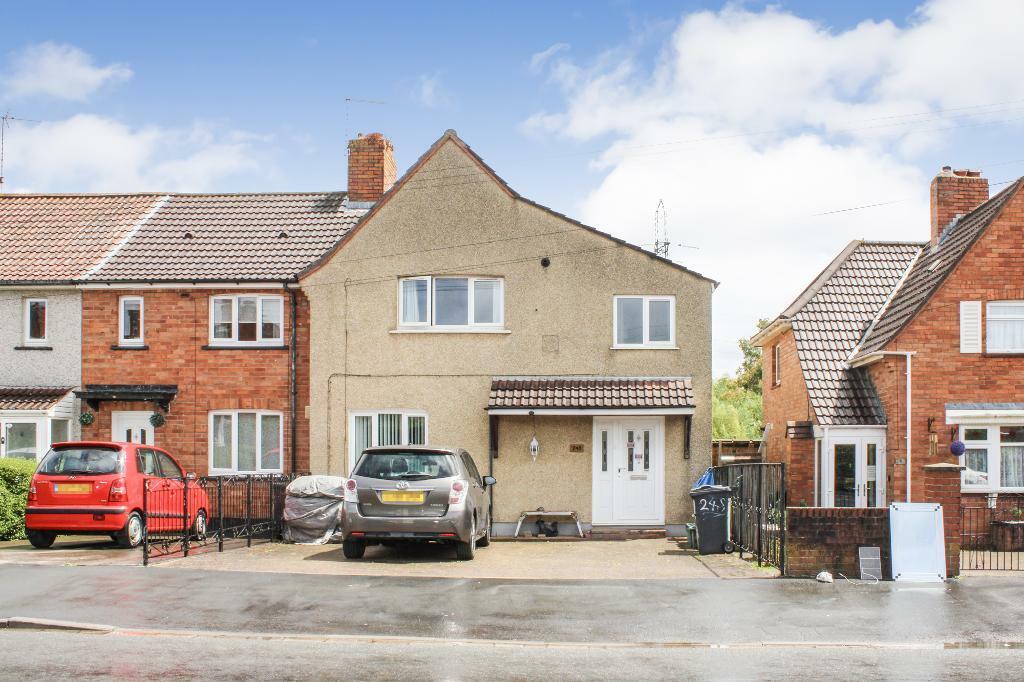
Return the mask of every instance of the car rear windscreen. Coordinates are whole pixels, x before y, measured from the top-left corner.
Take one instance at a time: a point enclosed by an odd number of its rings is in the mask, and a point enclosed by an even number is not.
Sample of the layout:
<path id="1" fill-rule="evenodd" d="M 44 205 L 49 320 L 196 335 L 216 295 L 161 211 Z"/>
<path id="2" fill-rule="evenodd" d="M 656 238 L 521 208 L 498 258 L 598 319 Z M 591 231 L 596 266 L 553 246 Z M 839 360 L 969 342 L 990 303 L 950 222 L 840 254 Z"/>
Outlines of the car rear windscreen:
<path id="1" fill-rule="evenodd" d="M 447 478 L 456 475 L 456 469 L 452 455 L 443 453 L 415 452 L 369 452 L 364 455 L 354 473 L 357 476 L 387 480 L 421 480 Z"/>
<path id="2" fill-rule="evenodd" d="M 79 447 L 52 449 L 45 455 L 37 470 L 38 474 L 57 475 L 99 475 L 123 473 L 124 469 L 124 459 L 123 454 L 118 448 L 91 447 Z"/>

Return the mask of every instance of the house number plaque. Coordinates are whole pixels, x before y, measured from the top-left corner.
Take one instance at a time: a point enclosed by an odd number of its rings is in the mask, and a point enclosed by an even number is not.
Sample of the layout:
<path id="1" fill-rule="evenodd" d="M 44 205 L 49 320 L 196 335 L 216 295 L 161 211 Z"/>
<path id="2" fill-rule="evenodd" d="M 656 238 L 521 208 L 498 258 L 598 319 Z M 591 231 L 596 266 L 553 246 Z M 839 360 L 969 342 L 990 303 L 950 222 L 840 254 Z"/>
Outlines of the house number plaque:
<path id="1" fill-rule="evenodd" d="M 580 453 L 584 452 L 584 443 L 571 443 L 569 446 L 569 451 L 572 453 Z"/>

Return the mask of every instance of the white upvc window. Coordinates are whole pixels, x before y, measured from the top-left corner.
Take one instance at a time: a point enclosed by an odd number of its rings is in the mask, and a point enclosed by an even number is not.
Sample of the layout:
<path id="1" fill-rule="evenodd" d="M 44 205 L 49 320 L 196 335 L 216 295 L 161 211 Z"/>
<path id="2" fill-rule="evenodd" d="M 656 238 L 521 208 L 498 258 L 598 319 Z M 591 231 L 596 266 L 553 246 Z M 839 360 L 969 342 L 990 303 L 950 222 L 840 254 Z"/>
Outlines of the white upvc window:
<path id="1" fill-rule="evenodd" d="M 23 341 L 25 345 L 46 346 L 48 341 L 47 322 L 47 298 L 26 298 L 24 302 L 23 329 Z"/>
<path id="2" fill-rule="evenodd" d="M 283 471 L 283 416 L 281 412 L 258 410 L 218 410 L 209 412 L 209 470 L 211 475 L 241 473 L 279 473 Z"/>
<path id="3" fill-rule="evenodd" d="M 781 383 L 781 357 L 780 344 L 776 344 L 772 346 L 772 381 L 774 386 L 779 386 Z"/>
<path id="4" fill-rule="evenodd" d="M 1024 301 L 994 301 L 987 304 L 986 349 L 988 353 L 1024 353 Z"/>
<path id="5" fill-rule="evenodd" d="M 349 424 L 350 442 L 349 463 L 349 472 L 353 468 L 358 457 L 366 448 L 393 445 L 425 445 L 428 441 L 428 419 L 426 411 L 393 409 L 376 411 L 355 411 L 350 413 Z"/>
<path id="6" fill-rule="evenodd" d="M 236 346 L 259 345 L 277 346 L 283 344 L 283 297 L 272 295 L 229 295 L 227 296 L 215 296 L 210 299 L 210 345 L 223 346 Z"/>
<path id="7" fill-rule="evenodd" d="M 965 452 L 960 458 L 962 465 L 966 467 L 962 474 L 962 489 L 966 491 L 987 492 L 1024 492 L 1024 425 L 977 425 L 963 424 L 960 428 L 960 438 L 965 446 Z"/>
<path id="8" fill-rule="evenodd" d="M 139 346 L 144 345 L 144 302 L 142 296 L 122 296 L 119 301 L 119 321 L 118 346 Z"/>
<path id="9" fill-rule="evenodd" d="M 505 296 L 503 279 L 490 277 L 444 276 L 419 276 L 399 279 L 398 328 L 407 329 L 434 329 L 450 331 L 471 331 L 479 329 L 500 329 L 504 323 L 503 301 Z"/>
<path id="10" fill-rule="evenodd" d="M 676 348 L 675 330 L 675 296 L 627 296 L 613 296 L 613 348 Z"/>

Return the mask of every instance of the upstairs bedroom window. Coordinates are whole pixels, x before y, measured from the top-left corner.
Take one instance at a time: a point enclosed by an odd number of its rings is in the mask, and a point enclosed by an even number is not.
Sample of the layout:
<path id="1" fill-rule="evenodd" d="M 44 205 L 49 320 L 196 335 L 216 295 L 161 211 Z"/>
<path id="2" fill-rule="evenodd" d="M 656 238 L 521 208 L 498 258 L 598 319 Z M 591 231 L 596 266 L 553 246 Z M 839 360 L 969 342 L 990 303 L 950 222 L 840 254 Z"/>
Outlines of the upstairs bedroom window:
<path id="1" fill-rule="evenodd" d="M 502 328 L 504 322 L 503 305 L 504 288 L 502 279 L 483 277 L 449 277 L 427 276 L 399 279 L 399 328 L 410 329 L 453 331 L 493 330 Z"/>
<path id="2" fill-rule="evenodd" d="M 211 325 L 210 332 L 210 346 L 249 346 L 253 345 L 278 346 L 283 344 L 283 296 L 216 296 L 211 299 L 210 314 Z"/>
<path id="3" fill-rule="evenodd" d="M 988 303 L 987 308 L 986 351 L 992 353 L 1024 353 L 1024 301 L 998 301 Z"/>
<path id="4" fill-rule="evenodd" d="M 26 346 L 47 346 L 47 300 L 36 298 L 24 299 L 23 341 Z"/>
<path id="5" fill-rule="evenodd" d="M 613 323 L 614 329 L 613 348 L 675 348 L 675 296 L 614 296 Z"/>
<path id="6" fill-rule="evenodd" d="M 123 346 L 142 346 L 144 342 L 143 327 L 143 298 L 139 296 L 125 296 L 120 298 L 119 307 L 119 330 L 118 345 Z"/>

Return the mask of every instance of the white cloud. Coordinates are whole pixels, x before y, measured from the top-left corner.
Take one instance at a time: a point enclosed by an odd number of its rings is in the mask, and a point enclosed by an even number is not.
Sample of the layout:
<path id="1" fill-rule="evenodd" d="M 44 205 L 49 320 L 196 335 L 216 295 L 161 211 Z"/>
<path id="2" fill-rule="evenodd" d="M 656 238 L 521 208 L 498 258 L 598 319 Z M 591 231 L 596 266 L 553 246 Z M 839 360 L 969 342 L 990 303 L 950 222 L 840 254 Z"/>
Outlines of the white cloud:
<path id="1" fill-rule="evenodd" d="M 416 80 L 412 94 L 413 98 L 422 105 L 431 109 L 445 108 L 451 105 L 452 101 L 441 81 L 441 73 L 435 73 L 430 75 L 420 75 Z"/>
<path id="2" fill-rule="evenodd" d="M 535 71 L 539 69 L 553 57 L 559 53 L 569 50 L 570 46 L 568 43 L 560 42 L 554 44 L 542 51 L 536 53 L 532 55 L 529 64 L 530 69 Z"/>
<path id="3" fill-rule="evenodd" d="M 671 241 L 697 245 L 699 250 L 673 249 L 673 258 L 723 282 L 715 296 L 715 372 L 729 371 L 740 362 L 735 340 L 752 332 L 757 318 L 775 316 L 848 241 L 855 238 L 923 240 L 928 232 L 927 187 L 930 171 L 914 164 L 922 150 L 945 142 L 950 127 L 1021 116 L 1024 82 L 1013 66 L 1024 61 L 1024 46 L 1015 29 L 1024 23 L 1024 2 L 935 0 L 922 6 L 905 28 L 886 21 L 866 21 L 846 31 L 835 31 L 775 8 L 752 12 L 736 6 L 684 16 L 650 69 L 624 47 L 615 47 L 586 65 L 552 53 L 545 61 L 548 77 L 563 91 L 566 102 L 562 111 L 536 113 L 524 122 L 524 129 L 534 135 L 557 135 L 580 141 L 612 139 L 593 166 L 605 176 L 580 206 L 581 218 L 636 243 L 652 242 L 654 210 L 660 198 L 667 203 Z M 885 207 L 825 215 L 813 214 L 892 201 Z M 963 108 L 1017 100 L 1017 104 Z"/>
<path id="4" fill-rule="evenodd" d="M 95 64 L 92 56 L 77 47 L 46 42 L 29 46 L 13 57 L 11 68 L 2 81 L 7 94 L 15 99 L 39 95 L 82 102 L 104 85 L 130 79 L 133 71 L 126 65 L 117 63 L 101 66 Z"/>
<path id="5" fill-rule="evenodd" d="M 200 123 L 184 129 L 171 129 L 154 126 L 132 127 L 111 119 L 94 115 L 80 114 L 65 120 L 29 126 L 23 125 L 7 137 L 6 169 L 7 191 L 123 192 L 138 191 L 206 191 L 215 189 L 233 177 L 259 169 L 258 150 L 254 143 L 263 139 L 238 131 L 224 131 L 214 126 Z"/>

